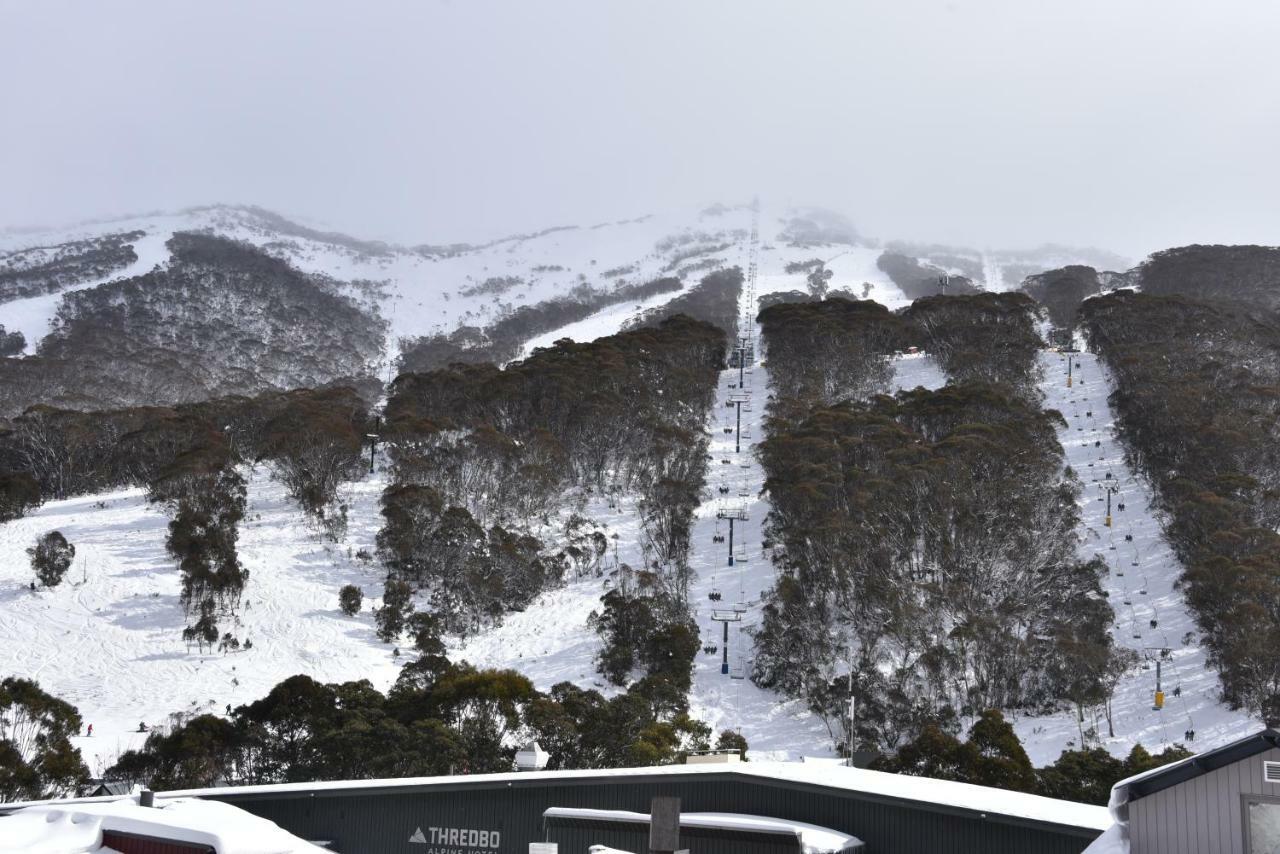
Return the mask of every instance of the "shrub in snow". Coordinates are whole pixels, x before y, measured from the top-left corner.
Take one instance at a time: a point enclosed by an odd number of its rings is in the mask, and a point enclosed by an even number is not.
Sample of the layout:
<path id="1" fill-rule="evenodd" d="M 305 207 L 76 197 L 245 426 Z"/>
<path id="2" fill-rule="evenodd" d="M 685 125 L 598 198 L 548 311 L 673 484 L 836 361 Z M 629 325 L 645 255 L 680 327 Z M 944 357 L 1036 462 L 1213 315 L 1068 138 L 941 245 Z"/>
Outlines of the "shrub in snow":
<path id="1" fill-rule="evenodd" d="M 363 594 L 362 589 L 354 585 L 348 584 L 341 588 L 339 595 L 340 610 L 348 616 L 353 616 L 361 611 L 363 599 Z"/>
<path id="2" fill-rule="evenodd" d="M 27 550 L 31 560 L 32 568 L 41 584 L 51 588 L 59 585 L 74 558 L 76 548 L 58 531 L 51 531 L 38 539 L 35 545 Z"/>

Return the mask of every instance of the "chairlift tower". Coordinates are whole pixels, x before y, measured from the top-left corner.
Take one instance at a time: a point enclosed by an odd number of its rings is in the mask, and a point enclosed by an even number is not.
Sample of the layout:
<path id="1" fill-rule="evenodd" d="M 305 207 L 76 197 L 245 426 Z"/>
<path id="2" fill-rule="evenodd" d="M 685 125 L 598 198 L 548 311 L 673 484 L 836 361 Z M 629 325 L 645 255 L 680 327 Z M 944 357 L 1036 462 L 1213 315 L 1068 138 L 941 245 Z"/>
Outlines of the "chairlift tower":
<path id="1" fill-rule="evenodd" d="M 1105 527 L 1112 528 L 1112 521 L 1111 499 L 1112 495 L 1119 492 L 1118 488 L 1114 486 L 1106 486 L 1106 513 L 1104 523 Z"/>
<path id="2" fill-rule="evenodd" d="M 729 664 L 729 624 L 733 622 L 740 623 L 743 618 L 743 613 L 738 607 L 730 609 L 716 609 L 712 611 L 711 617 L 712 621 L 719 622 L 723 624 L 722 655 L 721 675 L 728 675 L 730 671 Z"/>
<path id="3" fill-rule="evenodd" d="M 748 521 L 749 517 L 748 513 L 745 507 L 739 507 L 734 509 L 721 509 L 717 511 L 716 518 L 719 519 L 728 520 L 729 524 L 728 547 L 728 566 L 735 566 L 734 551 L 734 528 L 735 522 L 743 522 Z"/>
<path id="4" fill-rule="evenodd" d="M 742 428 L 741 421 L 742 407 L 744 403 L 749 403 L 751 399 L 750 393 L 740 391 L 729 394 L 729 403 L 736 406 L 735 453 L 741 453 L 741 440 Z"/>
<path id="5" fill-rule="evenodd" d="M 373 431 L 366 434 L 366 438 L 369 440 L 370 448 L 370 454 L 369 473 L 373 474 L 375 470 L 375 456 L 377 443 L 380 437 L 379 431 L 381 426 L 381 421 L 380 417 L 375 417 Z"/>

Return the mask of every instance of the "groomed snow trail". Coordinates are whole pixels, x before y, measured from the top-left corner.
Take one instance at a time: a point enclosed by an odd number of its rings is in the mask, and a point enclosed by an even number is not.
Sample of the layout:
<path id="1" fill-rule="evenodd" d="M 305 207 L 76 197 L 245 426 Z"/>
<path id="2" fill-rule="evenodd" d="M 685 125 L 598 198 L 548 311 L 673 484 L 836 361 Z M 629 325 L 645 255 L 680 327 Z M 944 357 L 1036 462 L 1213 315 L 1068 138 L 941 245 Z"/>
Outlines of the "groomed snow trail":
<path id="1" fill-rule="evenodd" d="M 1116 614 L 1112 632 L 1116 645 L 1134 650 L 1144 659 L 1141 665 L 1122 679 L 1113 698 L 1115 737 L 1108 737 L 1105 718 L 1085 720 L 1085 729 L 1096 725 L 1103 745 L 1115 755 L 1125 755 L 1136 742 L 1155 752 L 1177 742 L 1197 751 L 1219 746 L 1261 726 L 1242 711 L 1233 711 L 1218 702 L 1218 674 L 1208 666 L 1194 620 L 1176 584 L 1184 570 L 1165 540 L 1149 483 L 1129 469 L 1116 434 L 1115 416 L 1109 404 L 1110 376 L 1094 353 L 1073 352 L 1072 385 L 1067 386 L 1068 354 L 1047 350 L 1040 355 L 1044 408 L 1058 410 L 1068 423 L 1057 432 L 1068 462 L 1082 483 L 1079 555 L 1085 560 L 1099 555 L 1109 567 L 1102 586 Z M 1015 726 L 1035 765 L 1053 762 L 1062 750 L 1079 745 L 1079 729 L 1074 711 L 1051 716 L 1021 718 Z M 1162 659 L 1163 710 L 1153 710 L 1156 681 L 1155 659 Z M 1112 526 L 1105 526 L 1108 488 L 1112 488 Z"/>
<path id="2" fill-rule="evenodd" d="M 723 370 L 708 425 L 711 435 L 707 498 L 697 511 L 692 530 L 691 565 L 694 575 L 689 596 L 704 647 L 716 646 L 715 652 L 698 651 L 690 700 L 693 715 L 711 724 L 716 733 L 730 728 L 746 736 L 753 758 L 796 759 L 804 755 L 833 756 L 833 740 L 825 725 L 802 702 L 758 687 L 750 681 L 753 640 L 750 632 L 761 624 L 763 595 L 774 584 L 775 572 L 768 551 L 763 548 L 763 525 L 771 506 L 763 493 L 764 472 L 753 450 L 762 436 L 764 411 L 769 386 L 767 369 L 758 364 L 743 371 L 740 389 L 738 368 Z M 739 395 L 750 400 L 743 404 L 741 448 L 736 451 L 737 405 L 730 403 Z M 733 566 L 729 564 L 729 522 L 722 515 L 744 517 L 734 521 Z M 728 654 L 729 674 L 722 673 L 725 625 L 729 627 Z M 731 622 L 717 622 L 713 616 L 736 618 Z"/>

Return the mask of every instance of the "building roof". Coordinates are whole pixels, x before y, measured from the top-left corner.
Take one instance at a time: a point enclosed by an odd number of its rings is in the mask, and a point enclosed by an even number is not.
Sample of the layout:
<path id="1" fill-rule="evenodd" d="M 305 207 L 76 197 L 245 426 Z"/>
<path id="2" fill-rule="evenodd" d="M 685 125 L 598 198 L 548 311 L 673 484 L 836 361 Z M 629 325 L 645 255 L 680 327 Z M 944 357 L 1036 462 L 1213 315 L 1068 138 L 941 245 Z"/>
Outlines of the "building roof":
<path id="1" fill-rule="evenodd" d="M 1116 790 L 1123 788 L 1126 795 L 1125 802 L 1131 802 L 1237 762 L 1280 746 L 1280 732 L 1269 728 L 1217 748 L 1130 777 L 1117 783 L 1113 790 L 1113 801 Z"/>
<path id="2" fill-rule="evenodd" d="M 214 797 L 222 800 L 289 795 L 307 797 L 317 794 L 404 792 L 435 788 L 461 789 L 498 785 L 589 784 L 596 781 L 630 778 L 692 777 L 700 774 L 756 782 L 773 782 L 853 793 L 869 799 L 910 805 L 920 809 L 1047 824 L 1101 832 L 1112 824 L 1107 808 L 964 783 L 823 764 L 778 762 L 750 762 L 733 764 L 685 765 L 612 769 L 523 772 L 454 776 L 290 783 L 189 790 L 156 794 L 157 801 L 179 797 Z M 79 799 L 83 803 L 110 799 Z M 16 805 L 3 805 L 4 810 Z"/>
<path id="3" fill-rule="evenodd" d="M 170 799 L 153 807 L 141 807 L 134 798 L 116 798 L 89 803 L 53 802 L 22 808 L 0 818 L 0 854 L 91 854 L 108 850 L 102 845 L 104 832 L 115 832 L 210 848 L 219 854 L 317 854 L 323 850 L 292 835 L 273 823 L 225 803 L 184 798 Z"/>

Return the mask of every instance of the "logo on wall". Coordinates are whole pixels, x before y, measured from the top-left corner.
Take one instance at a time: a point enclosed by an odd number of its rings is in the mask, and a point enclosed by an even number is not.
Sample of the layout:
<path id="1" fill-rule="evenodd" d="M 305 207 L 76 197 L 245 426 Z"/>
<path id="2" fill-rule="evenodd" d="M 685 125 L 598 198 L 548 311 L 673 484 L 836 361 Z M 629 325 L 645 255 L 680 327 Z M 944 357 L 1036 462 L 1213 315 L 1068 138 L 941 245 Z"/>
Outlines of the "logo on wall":
<path id="1" fill-rule="evenodd" d="M 428 827 L 425 834 L 421 827 L 416 827 L 408 842 L 430 846 L 422 854 L 479 854 L 500 848 L 500 831 L 442 827 Z"/>

